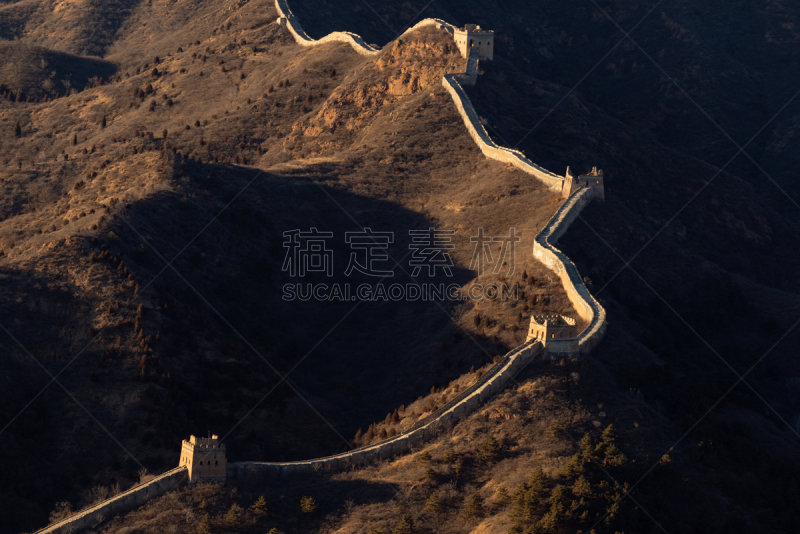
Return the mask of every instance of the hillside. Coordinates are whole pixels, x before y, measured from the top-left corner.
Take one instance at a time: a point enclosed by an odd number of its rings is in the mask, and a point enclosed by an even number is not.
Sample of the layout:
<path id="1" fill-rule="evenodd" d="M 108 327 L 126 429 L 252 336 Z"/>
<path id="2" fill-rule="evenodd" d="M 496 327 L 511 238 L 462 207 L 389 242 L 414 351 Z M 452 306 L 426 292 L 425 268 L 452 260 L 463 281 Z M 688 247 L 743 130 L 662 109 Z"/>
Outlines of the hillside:
<path id="1" fill-rule="evenodd" d="M 135 64 L 109 54 L 117 69 L 110 79 L 92 75 L 94 87 L 29 102 L 1 101 L 2 123 L 7 132 L 19 121 L 22 135 L 6 138 L 0 235 L 4 276 L 2 321 L 10 335 L 2 340 L 10 386 L 3 393 L 4 434 L 19 468 L 6 488 L 17 509 L 1 522 L 16 530 L 41 523 L 57 501 L 87 502 L 80 494 L 96 485 L 129 484 L 138 478 L 136 460 L 155 473 L 174 464 L 175 444 L 190 434 L 225 426 L 235 459 L 298 459 L 339 451 L 359 428 L 525 340 L 523 314 L 551 311 L 574 314 L 557 279 L 528 255 L 519 254 L 512 280 L 522 282 L 524 303 L 484 301 L 461 306 L 431 302 L 283 303 L 281 287 L 294 279 L 282 271 L 284 231 L 314 227 L 334 233 L 334 261 L 348 258 L 343 232 L 368 227 L 397 235 L 389 253 L 400 260 L 408 250 L 410 230 L 432 227 L 454 230 L 455 283 L 462 286 L 478 280 L 468 270 L 473 249 L 469 239 L 481 226 L 489 235 L 507 235 L 512 226 L 520 237 L 519 251 L 531 249 L 533 236 L 558 207 L 558 198 L 518 171 L 485 160 L 473 146 L 440 82 L 441 74 L 463 68 L 453 44 L 432 30 L 422 31 L 371 62 L 336 43 L 314 51 L 298 49 L 282 30 L 264 21 L 275 17 L 267 2 L 243 6 L 248 23 L 215 24 L 200 43 L 178 42 Z M 113 447 L 98 422 L 132 453 Z M 409 266 L 401 263 L 396 282 L 408 283 Z M 272 365 L 282 374 L 292 370 L 289 385 L 280 384 Z M 56 373 L 66 392 L 54 384 L 36 396 L 49 380 Z M 334 281 L 345 283 L 344 264 L 337 263 Z M 44 420 L 49 428 L 47 441 L 38 433 Z M 490 271 L 479 282 L 498 281 Z M 454 316 L 474 339 L 452 323 Z M 266 403 L 261 398 L 278 385 Z"/>
<path id="2" fill-rule="evenodd" d="M 465 68 L 448 34 L 428 27 L 394 41 L 401 29 L 425 16 L 480 24 L 497 32 L 495 62 L 481 62 L 478 84 L 466 90 L 497 143 L 522 149 L 533 161 L 559 174 L 598 166 L 606 171 L 606 202 L 593 202 L 560 242 L 610 314 L 607 336 L 590 357 L 530 367 L 509 390 L 423 448 L 401 457 L 337 474 L 321 473 L 183 489 L 97 527 L 96 532 L 196 532 L 205 515 L 221 531 L 231 507 L 241 507 L 242 532 L 391 532 L 409 514 L 419 532 L 793 532 L 800 522 L 795 511 L 798 423 L 796 343 L 798 243 L 792 102 L 768 123 L 795 92 L 793 6 L 781 2 L 722 15 L 706 3 L 658 6 L 631 36 L 740 144 L 768 124 L 747 150 L 769 178 L 741 154 L 720 170 L 738 149 L 632 42 L 623 42 L 573 91 L 574 86 L 623 36 L 599 9 L 553 3 L 387 2 L 375 5 L 293 1 L 291 6 L 312 38 L 345 29 L 386 47 L 375 58 L 360 56 L 342 42 L 302 48 L 277 23 L 273 1 L 102 2 L 0 1 L 0 88 L 0 327 L 0 432 L 13 463 L 4 474 L 0 532 L 30 531 L 43 526 L 63 502 L 76 509 L 140 480 L 142 466 L 154 474 L 176 465 L 180 440 L 212 431 L 224 436 L 230 460 L 281 461 L 325 455 L 367 443 L 361 431 L 396 433 L 395 409 L 419 417 L 474 379 L 475 371 L 523 341 L 530 314 L 576 314 L 557 278 L 531 256 L 532 239 L 562 202 L 529 175 L 484 157 L 474 146 L 440 77 Z M 371 277 L 344 274 L 350 250 L 344 235 L 366 227 L 395 234 L 388 251 L 397 284 L 414 283 L 408 262 L 411 229 L 452 229 L 454 272 L 423 279 L 431 283 L 519 283 L 523 292 L 517 301 L 427 302 L 335 302 L 282 299 L 284 283 L 374 283 Z M 285 271 L 284 231 L 313 228 L 333 232 L 334 274 L 310 273 L 300 280 Z M 513 226 L 519 237 L 514 274 L 476 273 L 470 236 L 507 234 Z M 652 7 L 623 2 L 604 8 L 627 31 Z M 313 515 L 299 511 L 302 496 L 314 496 L 320 507 Z M 249 509 L 264 494 L 269 513 Z"/>

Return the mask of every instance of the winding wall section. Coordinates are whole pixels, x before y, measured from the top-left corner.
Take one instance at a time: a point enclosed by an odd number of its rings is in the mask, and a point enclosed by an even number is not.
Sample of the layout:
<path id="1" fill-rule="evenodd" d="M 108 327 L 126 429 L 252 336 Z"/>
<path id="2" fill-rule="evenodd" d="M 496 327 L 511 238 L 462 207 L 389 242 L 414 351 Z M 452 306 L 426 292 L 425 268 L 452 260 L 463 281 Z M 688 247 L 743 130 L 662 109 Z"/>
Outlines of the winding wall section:
<path id="1" fill-rule="evenodd" d="M 339 469 L 376 459 L 389 457 L 407 451 L 411 446 L 422 443 L 435 435 L 440 429 L 465 417 L 484 402 L 499 392 L 512 380 L 515 375 L 538 356 L 542 358 L 546 356 L 539 341 L 534 340 L 526 343 L 509 352 L 464 393 L 456 397 L 425 419 L 412 426 L 409 430 L 398 436 L 375 444 L 339 454 L 326 457 L 294 462 L 228 462 L 228 478 L 233 480 L 244 479 L 263 472 L 286 473 L 312 469 Z"/>
<path id="2" fill-rule="evenodd" d="M 185 482 L 187 478 L 186 466 L 181 466 L 166 472 L 142 484 L 136 486 L 109 499 L 98 504 L 80 511 L 69 517 L 37 531 L 33 534 L 69 534 L 90 528 L 119 513 L 131 510 L 142 505 L 150 499 L 165 494 Z"/>
<path id="3" fill-rule="evenodd" d="M 542 360 L 549 357 L 539 341 L 532 340 L 512 350 L 486 372 L 477 382 L 430 415 L 416 423 L 403 434 L 379 443 L 337 455 L 296 462 L 228 462 L 227 475 L 231 480 L 244 479 L 262 473 L 284 473 L 320 469 L 337 469 L 401 453 L 435 435 L 438 430 L 463 418 L 505 387 L 519 371 L 539 356 Z M 535 238 L 533 250 L 534 257 L 558 275 L 577 312 L 588 325 L 578 337 L 580 355 L 589 353 L 601 340 L 606 328 L 606 312 L 586 288 L 574 263 L 554 245 L 593 197 L 590 187 L 583 187 L 572 194 Z M 561 192 L 564 178 L 536 165 L 519 151 L 497 145 L 487 133 L 462 85 L 475 83 L 477 76 L 477 57 L 471 52 L 464 73 L 444 74 L 442 83 L 451 95 L 469 133 L 486 157 L 512 165 L 541 181 L 551 190 Z M 141 505 L 149 499 L 163 494 L 184 482 L 187 475 L 185 466 L 181 466 L 99 504 L 81 511 L 66 519 L 39 530 L 34 534 L 67 534 L 90 528 L 105 518 Z M 289 30 L 301 46 L 313 46 L 330 42 L 346 42 L 360 55 L 373 56 L 382 52 L 365 43 L 361 37 L 349 32 L 334 32 L 318 40 L 310 39 L 289 8 L 286 0 L 276 0 L 276 7 L 279 14 L 278 23 Z M 425 19 L 405 31 L 403 35 L 425 26 L 435 26 L 452 34 L 455 26 L 438 19 Z"/>
<path id="4" fill-rule="evenodd" d="M 584 284 L 577 269 L 570 259 L 554 245 L 578 217 L 581 211 L 593 199 L 593 190 L 589 187 L 582 187 L 574 192 L 559 209 L 535 238 L 533 250 L 534 257 L 558 275 L 570 300 L 581 318 L 589 324 L 578 336 L 578 341 L 580 354 L 587 354 L 602 340 L 606 327 L 606 311 L 590 293 Z"/>
<path id="5" fill-rule="evenodd" d="M 606 312 L 585 286 L 576 267 L 568 257 L 554 245 L 593 197 L 591 188 L 585 187 L 574 192 L 536 237 L 534 243 L 534 257 L 559 276 L 570 299 L 582 319 L 589 324 L 579 336 L 580 354 L 587 354 L 597 345 L 604 334 L 606 326 Z M 509 164 L 536 178 L 553 191 L 561 193 L 566 178 L 551 172 L 533 163 L 520 151 L 497 145 L 488 134 L 463 87 L 476 83 L 478 66 L 477 50 L 471 50 L 464 73 L 451 73 L 443 75 L 442 83 L 450 94 L 469 133 L 485 157 Z M 366 44 L 360 36 L 349 32 L 333 32 L 318 40 L 310 39 L 288 6 L 288 0 L 275 0 L 277 10 L 280 16 L 278 22 L 287 27 L 298 43 L 304 46 L 312 46 L 334 41 L 347 42 L 360 54 L 369 56 L 378 55 L 381 51 Z M 453 34 L 456 27 L 439 19 L 425 19 L 405 31 L 402 36 L 423 26 L 436 26 Z"/>

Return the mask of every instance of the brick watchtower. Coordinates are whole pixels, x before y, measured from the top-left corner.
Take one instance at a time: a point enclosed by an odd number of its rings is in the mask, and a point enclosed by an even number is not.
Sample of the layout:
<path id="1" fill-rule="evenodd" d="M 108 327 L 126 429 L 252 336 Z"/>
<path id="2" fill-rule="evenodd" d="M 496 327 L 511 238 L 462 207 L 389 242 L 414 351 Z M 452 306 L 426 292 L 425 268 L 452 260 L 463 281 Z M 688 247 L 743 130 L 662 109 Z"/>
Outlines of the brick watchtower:
<path id="1" fill-rule="evenodd" d="M 604 201 L 604 175 L 602 170 L 598 170 L 597 167 L 593 167 L 589 173 L 575 177 L 571 172 L 569 167 L 567 167 L 565 178 L 562 188 L 562 197 L 567 198 L 574 192 L 582 187 L 591 187 L 594 197 Z"/>
<path id="2" fill-rule="evenodd" d="M 575 319 L 558 315 L 543 315 L 539 316 L 531 316 L 530 325 L 526 342 L 535 339 L 540 341 L 547 352 L 554 353 L 578 353 L 577 331 Z"/>
<path id="3" fill-rule="evenodd" d="M 478 50 L 478 59 L 485 60 L 493 60 L 494 31 L 490 30 L 483 30 L 481 27 L 474 24 L 466 24 L 464 28 L 454 30 L 453 37 L 463 57 L 469 57 L 470 49 L 474 48 Z"/>
<path id="4" fill-rule="evenodd" d="M 189 440 L 183 440 L 179 466 L 188 466 L 189 483 L 206 482 L 226 482 L 226 458 L 225 445 L 219 443 L 218 435 L 213 435 L 209 438 L 198 438 L 192 435 Z"/>

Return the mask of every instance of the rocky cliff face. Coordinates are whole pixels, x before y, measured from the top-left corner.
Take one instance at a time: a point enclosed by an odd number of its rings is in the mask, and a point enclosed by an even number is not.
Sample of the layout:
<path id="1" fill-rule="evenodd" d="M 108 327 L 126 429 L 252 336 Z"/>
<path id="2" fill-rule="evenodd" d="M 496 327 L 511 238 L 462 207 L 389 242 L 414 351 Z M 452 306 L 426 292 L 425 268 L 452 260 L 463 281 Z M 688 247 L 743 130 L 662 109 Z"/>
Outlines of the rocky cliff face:
<path id="1" fill-rule="evenodd" d="M 319 138 L 327 134 L 333 134 L 340 128 L 351 135 L 362 131 L 380 112 L 394 120 L 399 106 L 406 97 L 420 93 L 440 84 L 442 75 L 463 68 L 463 60 L 448 35 L 430 27 L 419 31 L 421 37 L 396 41 L 380 55 L 354 71 L 332 94 L 319 111 L 312 117 L 295 126 L 305 136 Z M 340 135 L 339 146 L 351 140 L 352 136 Z"/>

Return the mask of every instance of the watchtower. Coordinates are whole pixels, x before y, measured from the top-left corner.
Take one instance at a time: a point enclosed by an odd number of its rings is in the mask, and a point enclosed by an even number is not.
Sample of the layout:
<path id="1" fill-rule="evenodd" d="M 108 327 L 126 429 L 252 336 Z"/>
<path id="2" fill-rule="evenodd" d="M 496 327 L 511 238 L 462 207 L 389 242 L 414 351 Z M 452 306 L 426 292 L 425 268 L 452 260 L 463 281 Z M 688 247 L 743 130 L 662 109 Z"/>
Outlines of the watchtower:
<path id="1" fill-rule="evenodd" d="M 220 443 L 217 435 L 213 435 L 209 438 L 198 438 L 191 434 L 190 440 L 183 440 L 179 466 L 188 466 L 189 483 L 206 482 L 226 482 L 226 456 L 225 445 Z"/>
<path id="2" fill-rule="evenodd" d="M 531 317 L 528 335 L 526 341 L 530 341 L 534 339 L 539 340 L 548 352 L 555 353 L 578 353 L 577 328 L 575 319 L 559 315 L 541 315 Z"/>
<path id="3" fill-rule="evenodd" d="M 598 170 L 596 166 L 588 173 L 575 177 L 571 172 L 568 166 L 565 175 L 565 179 L 563 183 L 561 196 L 565 198 L 569 197 L 573 192 L 583 187 L 591 187 L 594 198 L 604 200 L 604 175 L 602 170 Z"/>
<path id="4" fill-rule="evenodd" d="M 468 57 L 471 48 L 477 48 L 478 52 L 478 59 L 485 60 L 493 60 L 493 55 L 494 33 L 492 30 L 482 30 L 479 25 L 471 24 L 466 24 L 464 28 L 454 30 L 453 37 L 463 57 Z"/>

